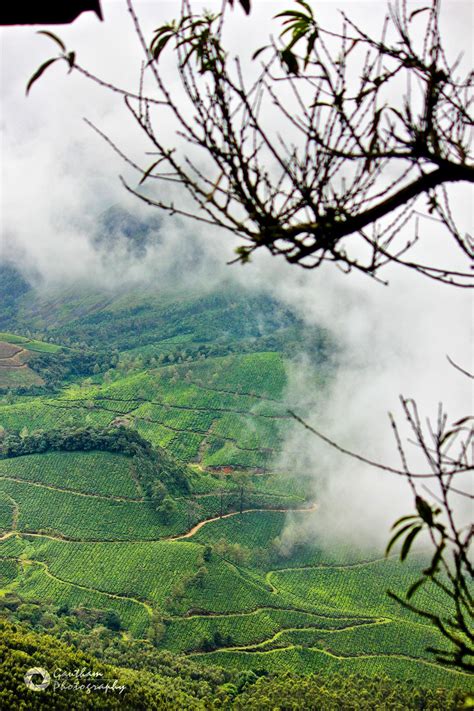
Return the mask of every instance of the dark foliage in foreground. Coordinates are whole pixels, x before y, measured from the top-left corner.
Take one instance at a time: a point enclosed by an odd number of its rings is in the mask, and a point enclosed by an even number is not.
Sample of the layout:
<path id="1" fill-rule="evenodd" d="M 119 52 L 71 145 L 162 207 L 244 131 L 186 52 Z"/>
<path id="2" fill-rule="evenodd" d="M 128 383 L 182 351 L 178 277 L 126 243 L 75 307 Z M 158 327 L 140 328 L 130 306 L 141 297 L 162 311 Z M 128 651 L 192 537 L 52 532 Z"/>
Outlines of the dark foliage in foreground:
<path id="1" fill-rule="evenodd" d="M 165 709 L 169 711 L 185 709 L 253 709 L 275 711 L 284 709 L 334 711 L 341 709 L 373 709 L 453 711 L 467 706 L 466 693 L 441 689 L 428 690 L 415 687 L 409 682 L 395 682 L 385 677 L 334 674 L 330 676 L 314 674 L 304 677 L 292 674 L 262 676 L 251 671 L 235 674 L 218 669 L 207 669 L 172 654 L 143 649 L 144 655 L 136 654 L 137 649 L 118 644 L 115 665 L 107 664 L 64 643 L 49 635 L 28 631 L 23 627 L 4 622 L 2 626 L 0 650 L 2 660 L 0 702 L 1 708 L 56 709 Z M 77 669 L 97 673 L 94 683 L 114 683 L 127 686 L 123 693 L 76 689 L 74 680 L 70 682 L 71 689 L 52 688 L 58 671 L 74 673 Z M 34 692 L 27 689 L 23 678 L 27 670 L 33 667 L 42 667 L 48 670 L 53 680 L 48 689 Z M 92 680 L 84 679 L 79 682 L 86 685 Z"/>

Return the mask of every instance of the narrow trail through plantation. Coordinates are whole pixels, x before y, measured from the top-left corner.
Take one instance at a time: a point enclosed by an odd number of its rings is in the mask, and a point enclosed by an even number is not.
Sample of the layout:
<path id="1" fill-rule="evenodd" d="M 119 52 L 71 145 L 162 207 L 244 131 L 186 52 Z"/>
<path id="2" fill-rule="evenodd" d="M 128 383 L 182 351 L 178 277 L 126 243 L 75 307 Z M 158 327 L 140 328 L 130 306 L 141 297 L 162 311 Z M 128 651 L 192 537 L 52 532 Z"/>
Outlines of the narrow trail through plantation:
<path id="1" fill-rule="evenodd" d="M 145 601 L 129 596 L 117 593 L 112 593 L 102 589 L 88 586 L 61 578 L 58 576 L 52 573 L 47 563 L 43 561 L 31 559 L 18 559 L 21 564 L 28 565 L 38 566 L 42 568 L 47 576 L 60 583 L 92 593 L 106 596 L 113 599 L 130 601 L 143 607 L 151 617 L 153 613 L 153 609 L 149 603 Z"/>
<path id="2" fill-rule="evenodd" d="M 14 535 L 20 535 L 36 537 L 41 537 L 66 542 L 89 543 L 130 544 L 137 543 L 147 543 L 172 542 L 191 538 L 204 526 L 218 520 L 249 513 L 264 512 L 277 512 L 281 513 L 300 512 L 310 512 L 316 510 L 317 506 L 315 503 L 310 506 L 299 508 L 262 508 L 246 509 L 241 512 L 240 511 L 232 512 L 202 520 L 196 524 L 188 531 L 184 533 L 156 538 L 136 539 L 88 539 L 75 538 L 60 534 L 55 534 L 37 531 L 31 531 L 11 530 L 0 535 L 0 541 L 7 539 Z"/>
<path id="3" fill-rule="evenodd" d="M 204 651 L 192 652 L 186 656 L 189 658 L 227 654 L 237 653 L 247 655 L 263 654 L 268 655 L 297 650 L 315 652 L 322 654 L 342 662 L 363 659 L 398 659 L 406 661 L 419 663 L 440 670 L 446 670 L 446 668 L 435 662 L 422 657 L 419 657 L 397 653 L 386 653 L 382 652 L 378 653 L 343 654 L 322 648 L 310 646 L 307 647 L 299 644 L 293 644 L 288 646 L 276 647 L 266 650 L 259 649 L 256 645 L 246 647 L 224 647 L 208 652 Z M 462 677 L 468 677 L 468 673 L 450 669 L 449 672 Z"/>
<path id="4" fill-rule="evenodd" d="M 316 625 L 296 627 L 284 627 L 271 636 L 261 641 L 245 645 L 225 646 L 213 651 L 254 652 L 261 652 L 274 651 L 277 649 L 286 649 L 301 646 L 299 645 L 291 645 L 284 647 L 271 647 L 270 645 L 284 635 L 293 632 L 317 632 L 336 635 L 340 632 L 346 632 L 361 627 L 365 627 L 389 624 L 393 621 L 387 618 L 381 618 L 376 620 L 359 622 L 356 624 L 350 624 L 335 628 L 323 628 Z M 189 655 L 200 654 L 208 654 L 209 652 L 199 650 L 195 652 L 190 652 Z"/>
<path id="5" fill-rule="evenodd" d="M 210 523 L 220 520 L 243 514 L 255 512 L 278 512 L 282 513 L 297 512 L 310 512 L 316 510 L 317 506 L 316 504 L 311 504 L 311 506 L 299 508 L 267 508 L 247 509 L 229 513 L 203 520 L 194 525 L 187 533 L 169 537 L 161 540 L 177 540 L 188 539 L 194 536 L 201 528 Z"/>

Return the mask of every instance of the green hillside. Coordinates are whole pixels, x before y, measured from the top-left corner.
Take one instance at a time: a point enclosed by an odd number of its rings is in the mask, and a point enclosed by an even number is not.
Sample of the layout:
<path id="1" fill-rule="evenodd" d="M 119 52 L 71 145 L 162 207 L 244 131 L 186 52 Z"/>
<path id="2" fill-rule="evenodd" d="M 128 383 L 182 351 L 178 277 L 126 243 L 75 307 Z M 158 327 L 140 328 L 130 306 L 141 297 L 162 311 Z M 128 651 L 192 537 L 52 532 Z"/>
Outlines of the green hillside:
<path id="1" fill-rule="evenodd" d="M 313 367 L 307 372 L 318 403 L 324 402 L 334 349 L 323 332 L 304 329 L 296 317 L 266 297 L 219 292 L 214 294 L 170 296 L 71 292 L 34 294 L 26 290 L 9 307 L 7 327 L 26 336 L 8 336 L 10 347 L 41 349 L 35 338 L 47 338 L 37 366 L 45 380 L 38 390 L 11 388 L 0 400 L 0 605 L 8 621 L 36 630 L 35 644 L 49 648 L 41 635 L 52 635 L 124 668 L 125 646 L 148 645 L 146 655 L 179 654 L 179 684 L 189 708 L 222 708 L 222 698 L 228 706 L 262 708 L 282 682 L 281 674 L 331 674 L 342 700 L 348 692 L 341 680 L 349 678 L 357 695 L 362 677 L 394 694 L 386 675 L 399 685 L 401 699 L 405 681 L 430 688 L 469 689 L 467 675 L 439 666 L 425 648 L 439 645 L 438 633 L 388 598 L 385 590 L 405 591 L 425 562 L 416 558 L 408 565 L 322 540 L 285 545 L 287 522 L 297 529 L 318 514 L 313 472 L 293 470 L 289 450 L 282 465 L 281 454 L 294 424 L 286 402 L 291 353 L 306 348 Z M 191 667 L 195 678 L 218 678 L 198 693 L 186 675 Z M 155 683 L 145 675 L 132 678 L 145 699 Z M 313 683 L 314 694 L 321 694 L 321 683 L 298 680 L 300 686 Z"/>
<path id="2" fill-rule="evenodd" d="M 322 362 L 333 347 L 326 332 L 316 328 L 303 328 L 303 322 L 290 310 L 268 296 L 234 287 L 205 294 L 177 288 L 171 293 L 136 287 L 117 290 L 90 290 L 80 286 L 60 287 L 38 290 L 31 289 L 17 296 L 15 311 L 3 313 L 2 328 L 21 334 L 35 334 L 67 346 L 81 345 L 100 350 L 104 347 L 147 360 L 154 358 L 174 362 L 185 361 L 190 358 L 224 355 L 231 352 L 274 350 L 290 353 L 300 352 L 302 346 Z M 3 293 L 0 283 L 0 298 Z"/>
<path id="3" fill-rule="evenodd" d="M 34 369 L 35 356 L 39 353 L 55 354 L 60 350 L 60 346 L 8 333 L 0 332 L 0 391 L 4 390 L 22 388 L 26 389 L 44 384 L 44 380 Z"/>
<path id="4" fill-rule="evenodd" d="M 207 468 L 229 467 L 254 470 L 270 468 L 279 451 L 283 431 L 290 420 L 282 396 L 286 382 L 285 359 L 278 352 L 262 352 L 243 355 L 232 355 L 122 374 L 118 372 L 106 382 L 73 384 L 55 395 L 36 398 L 17 398 L 12 402 L 0 402 L 0 423 L 9 430 L 56 428 L 62 424 L 73 425 L 84 423 L 101 427 L 115 422 L 132 427 L 153 444 L 163 447 L 175 457 L 185 462 L 195 462 Z"/>
<path id="5" fill-rule="evenodd" d="M 62 347 L 52 343 L 47 343 L 34 339 L 28 338 L 24 336 L 4 332 L 0 332 L 0 342 L 5 342 L 9 344 L 14 344 L 20 346 L 28 351 L 35 352 L 46 352 L 53 353 L 58 351 Z"/>

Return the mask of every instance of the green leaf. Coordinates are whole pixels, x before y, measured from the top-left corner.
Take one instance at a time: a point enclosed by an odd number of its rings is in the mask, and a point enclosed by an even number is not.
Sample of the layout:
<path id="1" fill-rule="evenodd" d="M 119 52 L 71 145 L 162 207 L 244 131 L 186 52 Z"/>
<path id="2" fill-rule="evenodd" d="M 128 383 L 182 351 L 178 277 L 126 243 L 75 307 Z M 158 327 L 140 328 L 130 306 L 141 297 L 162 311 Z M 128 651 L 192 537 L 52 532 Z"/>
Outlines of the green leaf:
<path id="1" fill-rule="evenodd" d="M 37 34 L 41 34 L 46 36 L 53 40 L 56 44 L 57 43 L 63 52 L 66 52 L 66 48 L 64 44 L 60 38 L 58 36 L 51 32 L 46 30 L 41 30 L 37 32 Z"/>
<path id="2" fill-rule="evenodd" d="M 288 17 L 292 18 L 293 17 L 303 19 L 301 18 L 307 19 L 307 16 L 300 12 L 296 11 L 284 11 L 274 16 L 274 20 L 275 19 L 288 16 Z"/>
<path id="3" fill-rule="evenodd" d="M 400 518 L 392 525 L 391 530 L 395 529 L 400 523 L 410 520 L 416 519 L 420 518 L 416 515 L 407 515 Z"/>
<path id="4" fill-rule="evenodd" d="M 421 578 L 413 584 L 412 584 L 407 592 L 406 597 L 407 599 L 411 599 L 411 598 L 420 587 L 425 583 L 427 579 L 425 578 Z"/>
<path id="5" fill-rule="evenodd" d="M 415 538 L 422 529 L 423 527 L 422 525 L 418 525 L 413 528 L 407 536 L 403 544 L 400 556 L 400 560 L 403 561 L 405 560 L 408 554 L 412 544 Z"/>
<path id="6" fill-rule="evenodd" d="M 199 45 L 191 45 L 191 47 L 181 63 L 181 67 L 185 67 L 188 63 L 194 53 L 196 53 L 196 54 L 198 58 L 202 58 L 202 51 L 200 51 Z M 201 73 L 203 73 L 202 70 L 203 67 L 201 65 Z"/>
<path id="7" fill-rule="evenodd" d="M 420 496 L 416 496 L 415 502 L 417 510 L 422 520 L 426 522 L 430 528 L 433 524 L 433 512 L 430 505 Z"/>
<path id="8" fill-rule="evenodd" d="M 243 264 L 249 263 L 251 260 L 251 248 L 245 246 L 241 246 L 234 249 L 235 252 L 238 256 L 240 262 Z"/>
<path id="9" fill-rule="evenodd" d="M 270 45 L 266 45 L 266 46 L 261 47 L 255 51 L 253 55 L 252 56 L 252 60 L 255 60 L 262 52 L 270 47 Z"/>
<path id="10" fill-rule="evenodd" d="M 157 62 L 162 52 L 173 35 L 169 30 L 167 33 L 159 33 L 154 39 L 150 47 L 151 54 Z"/>
<path id="11" fill-rule="evenodd" d="M 299 73 L 299 66 L 297 58 L 294 54 L 290 49 L 286 48 L 280 52 L 280 58 L 282 62 L 286 67 L 288 73 L 298 75 Z"/>
<path id="12" fill-rule="evenodd" d="M 48 60 L 42 64 L 32 76 L 28 82 L 26 89 L 26 94 L 27 96 L 32 86 L 36 81 L 36 80 L 40 78 L 47 68 L 59 59 L 61 57 L 57 57 Z"/>
<path id="13" fill-rule="evenodd" d="M 307 66 L 309 60 L 309 56 L 313 50 L 314 48 L 315 43 L 319 35 L 319 31 L 317 28 L 310 36 L 307 41 L 307 54 L 305 62 L 305 66 Z"/>
<path id="14" fill-rule="evenodd" d="M 307 34 L 308 29 L 307 25 L 302 26 L 298 25 L 293 27 L 292 38 L 290 43 L 286 49 L 290 49 L 303 37 Z"/>
<path id="15" fill-rule="evenodd" d="M 313 12 L 313 11 L 310 5 L 303 0 L 296 0 L 296 3 L 304 7 L 312 19 L 314 17 Z"/>
<path id="16" fill-rule="evenodd" d="M 385 556 L 388 556 L 392 548 L 396 542 L 404 533 L 413 528 L 417 524 L 411 523 L 406 525 L 393 535 L 388 544 L 385 552 Z"/>

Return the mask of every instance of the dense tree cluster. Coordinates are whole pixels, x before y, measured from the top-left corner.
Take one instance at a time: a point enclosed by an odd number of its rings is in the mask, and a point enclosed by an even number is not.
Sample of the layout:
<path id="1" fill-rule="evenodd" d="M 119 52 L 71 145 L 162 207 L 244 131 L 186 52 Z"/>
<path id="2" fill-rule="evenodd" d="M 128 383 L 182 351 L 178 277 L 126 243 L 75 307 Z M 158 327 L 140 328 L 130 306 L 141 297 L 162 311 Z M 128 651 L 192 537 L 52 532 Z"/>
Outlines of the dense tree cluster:
<path id="1" fill-rule="evenodd" d="M 177 711 L 183 709 L 206 709 L 206 699 L 212 700 L 214 688 L 208 683 L 204 673 L 201 679 L 197 668 L 194 680 L 190 674 L 171 673 L 167 676 L 156 673 L 152 674 L 142 669 L 138 671 L 102 663 L 90 656 L 74 649 L 52 636 L 29 632 L 15 625 L 2 623 L 1 655 L 3 660 L 0 690 L 0 704 L 2 708 L 51 709 L 53 696 L 55 709 L 79 708 L 86 709 L 168 709 Z M 88 693 L 86 689 L 76 688 L 52 688 L 56 669 L 73 674 L 77 670 L 85 670 L 90 673 L 94 672 L 99 683 L 112 683 L 115 679 L 126 688 L 121 696 L 116 692 L 105 693 L 99 690 Z M 24 681 L 25 672 L 32 667 L 44 667 L 53 677 L 52 685 L 43 691 L 30 691 Z M 187 669 L 183 663 L 183 672 Z"/>
<path id="2" fill-rule="evenodd" d="M 38 430 L 24 436 L 15 431 L 7 431 L 3 434 L 0 444 L 0 456 L 7 457 L 14 457 L 50 451 L 90 451 L 95 450 L 102 451 L 117 452 L 130 456 L 142 454 L 150 455 L 152 451 L 152 445 L 141 437 L 136 431 L 121 427 L 96 428 L 92 427 L 64 428 L 49 430 Z"/>
<path id="3" fill-rule="evenodd" d="M 303 677 L 288 673 L 267 678 L 262 677 L 244 689 L 243 693 L 236 698 L 232 707 L 241 710 L 270 711 L 288 709 L 319 709 L 323 711 L 340 711 L 341 709 L 355 711 L 379 709 L 390 709 L 401 711 L 428 709 L 435 711 L 445 711 L 463 708 L 463 701 L 466 695 L 461 692 L 438 689 L 428 690 L 415 687 L 412 682 L 395 681 L 385 676 L 372 677 L 360 674 L 348 674 L 334 673 L 328 678 L 318 674 L 313 674 Z"/>
<path id="4" fill-rule="evenodd" d="M 188 493 L 190 488 L 186 468 L 178 463 L 171 455 L 161 448 L 155 448 L 136 431 L 122 426 L 101 428 L 87 427 L 75 427 L 50 430 L 37 430 L 30 434 L 3 430 L 0 436 L 0 458 L 9 458 L 52 451 L 107 451 L 133 457 L 136 461 L 136 472 L 145 495 L 151 498 L 154 483 L 159 479 L 165 488 L 173 493 Z"/>
<path id="5" fill-rule="evenodd" d="M 119 357 L 117 353 L 106 350 L 82 349 L 62 349 L 54 353 L 42 353 L 35 356 L 30 363 L 30 367 L 42 377 L 48 388 L 55 388 L 70 378 L 98 375 L 116 366 Z"/>
<path id="6" fill-rule="evenodd" d="M 429 690 L 417 687 L 411 682 L 396 681 L 383 676 L 333 674 L 329 677 L 321 674 L 312 674 L 304 677 L 289 673 L 272 674 L 256 671 L 231 672 L 199 665 L 170 653 L 157 651 L 149 642 L 140 640 L 124 641 L 118 634 L 103 627 L 96 627 L 93 634 L 84 635 L 84 630 L 63 634 L 63 641 L 50 634 L 33 631 L 24 625 L 2 621 L 0 650 L 3 661 L 0 682 L 0 707 L 7 708 L 51 709 L 52 688 L 37 692 L 29 691 L 23 680 L 25 672 L 32 667 L 43 667 L 53 674 L 59 669 L 73 673 L 76 669 L 97 673 L 99 679 L 112 683 L 114 679 L 127 687 L 122 695 L 74 689 L 55 689 L 54 694 L 54 709 L 78 708 L 89 709 L 179 710 L 248 709 L 275 711 L 290 709 L 297 711 L 316 708 L 322 711 L 389 709 L 408 711 L 427 709 L 434 711 L 452 711 L 468 707 L 470 700 L 465 692 L 441 689 Z"/>

